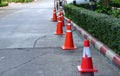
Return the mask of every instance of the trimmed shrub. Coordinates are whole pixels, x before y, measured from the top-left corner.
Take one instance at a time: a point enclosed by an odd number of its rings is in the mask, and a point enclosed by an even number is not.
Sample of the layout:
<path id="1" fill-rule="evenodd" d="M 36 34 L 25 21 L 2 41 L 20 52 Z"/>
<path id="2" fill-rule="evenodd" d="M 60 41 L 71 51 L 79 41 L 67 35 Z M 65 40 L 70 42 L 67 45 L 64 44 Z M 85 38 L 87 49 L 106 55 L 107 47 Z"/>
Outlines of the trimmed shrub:
<path id="1" fill-rule="evenodd" d="M 99 40 L 107 45 L 117 53 L 120 55 L 120 19 L 116 18 L 112 16 L 109 16 L 105 14 L 93 12 L 94 11 L 87 10 L 83 8 L 78 7 L 73 5 L 65 5 L 64 8 L 66 14 L 65 15 L 69 18 L 71 19 L 77 24 L 87 31 L 92 35 L 97 38 L 99 39 L 97 40 Z"/>

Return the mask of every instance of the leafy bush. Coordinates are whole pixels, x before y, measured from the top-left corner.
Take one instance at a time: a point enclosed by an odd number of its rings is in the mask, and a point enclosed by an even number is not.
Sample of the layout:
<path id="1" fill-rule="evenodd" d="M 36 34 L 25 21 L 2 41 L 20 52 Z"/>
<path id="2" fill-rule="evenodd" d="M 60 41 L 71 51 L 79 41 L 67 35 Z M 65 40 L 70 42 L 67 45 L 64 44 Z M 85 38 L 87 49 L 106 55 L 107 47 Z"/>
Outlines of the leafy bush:
<path id="1" fill-rule="evenodd" d="M 112 7 L 106 7 L 101 5 L 101 3 L 96 3 L 96 7 L 95 11 L 99 13 L 105 13 L 105 14 L 114 16 L 118 18 L 120 18 L 120 10 L 112 10 Z"/>
<path id="2" fill-rule="evenodd" d="M 104 13 L 109 15 L 113 14 L 110 12 L 112 12 L 112 8 L 110 7 L 106 7 L 101 5 L 101 2 L 97 3 L 96 2 L 96 7 L 95 11 L 99 13 Z"/>
<path id="3" fill-rule="evenodd" d="M 83 28 L 90 33 L 95 37 L 99 39 L 101 41 L 107 45 L 117 53 L 120 55 L 120 19 L 114 18 L 116 17 L 105 15 L 107 14 L 98 13 L 84 9 L 84 8 L 77 7 L 72 5 L 65 5 L 64 8 L 66 14 L 65 14 L 68 18 L 72 19 L 72 20 Z"/>
<path id="4" fill-rule="evenodd" d="M 86 4 L 76 4 L 76 6 L 88 9 L 90 8 L 89 4 L 88 3 Z"/>
<path id="5" fill-rule="evenodd" d="M 113 3 L 112 2 L 110 7 L 108 7 L 102 6 L 101 0 L 100 2 L 96 2 L 94 6 L 94 11 L 99 13 L 103 13 L 109 15 L 116 16 L 114 17 L 120 18 L 120 10 L 112 10 Z M 76 6 L 88 9 L 90 9 L 90 8 L 89 4 L 77 4 Z M 115 9 L 117 8 L 116 6 Z M 120 7 L 120 4 L 119 5 Z"/>
<path id="6" fill-rule="evenodd" d="M 7 6 L 8 6 L 8 2 L 2 2 L 0 5 L 0 7 Z"/>
<path id="7" fill-rule="evenodd" d="M 112 7 L 106 7 L 101 5 L 101 3 L 96 3 L 96 7 L 95 11 L 99 13 L 105 13 L 105 14 L 114 16 L 118 18 L 120 18 L 120 10 L 112 10 Z"/>
<path id="8" fill-rule="evenodd" d="M 32 2 L 34 0 L 11 0 L 11 2 Z"/>
<path id="9" fill-rule="evenodd" d="M 120 0 L 111 0 L 111 6 L 118 7 L 120 7 Z"/>
<path id="10" fill-rule="evenodd" d="M 110 4 L 113 8 L 114 6 L 114 9 L 120 8 L 120 0 L 111 0 Z"/>
<path id="11" fill-rule="evenodd" d="M 120 18 L 120 10 L 112 10 L 112 15 L 116 17 Z"/>

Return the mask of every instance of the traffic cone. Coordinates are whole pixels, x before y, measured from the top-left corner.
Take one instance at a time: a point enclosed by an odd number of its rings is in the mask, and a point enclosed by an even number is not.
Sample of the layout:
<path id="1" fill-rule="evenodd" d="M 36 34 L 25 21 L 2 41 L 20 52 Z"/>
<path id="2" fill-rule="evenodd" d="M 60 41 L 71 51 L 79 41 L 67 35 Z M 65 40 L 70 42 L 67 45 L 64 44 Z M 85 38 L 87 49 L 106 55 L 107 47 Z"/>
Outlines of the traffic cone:
<path id="1" fill-rule="evenodd" d="M 61 14 L 62 25 L 65 26 L 64 19 L 63 12 L 62 11 L 60 12 Z"/>
<path id="2" fill-rule="evenodd" d="M 56 30 L 55 34 L 58 35 L 63 35 L 63 30 L 61 18 L 59 15 L 58 20 L 56 27 L 57 25 Z"/>
<path id="3" fill-rule="evenodd" d="M 69 18 L 67 21 L 66 30 L 72 30 L 71 27 L 71 20 Z"/>
<path id="4" fill-rule="evenodd" d="M 52 22 L 56 22 L 57 20 L 56 8 L 54 6 L 53 15 Z"/>
<path id="5" fill-rule="evenodd" d="M 59 17 L 61 16 L 61 12 L 59 10 L 57 20 L 60 19 L 61 21 L 62 17 L 61 20 Z"/>
<path id="6" fill-rule="evenodd" d="M 61 14 L 59 11 L 57 19 L 59 22 L 59 20 L 62 21 Z"/>
<path id="7" fill-rule="evenodd" d="M 69 29 L 66 30 L 66 35 L 64 45 L 63 47 L 62 45 L 62 49 L 67 50 L 73 50 L 77 48 L 74 46 L 73 38 L 72 33 L 73 32 Z M 68 26 L 67 25 L 67 27 L 68 27 Z"/>
<path id="8" fill-rule="evenodd" d="M 82 59 L 81 64 L 80 66 L 77 66 L 79 72 L 81 72 L 81 76 L 94 76 L 94 72 L 95 72 L 99 71 L 97 69 L 93 67 L 92 58 L 90 52 L 89 45 L 90 47 L 89 40 L 85 39 L 87 40 L 84 40 L 84 46 L 83 51 L 83 55 Z"/>

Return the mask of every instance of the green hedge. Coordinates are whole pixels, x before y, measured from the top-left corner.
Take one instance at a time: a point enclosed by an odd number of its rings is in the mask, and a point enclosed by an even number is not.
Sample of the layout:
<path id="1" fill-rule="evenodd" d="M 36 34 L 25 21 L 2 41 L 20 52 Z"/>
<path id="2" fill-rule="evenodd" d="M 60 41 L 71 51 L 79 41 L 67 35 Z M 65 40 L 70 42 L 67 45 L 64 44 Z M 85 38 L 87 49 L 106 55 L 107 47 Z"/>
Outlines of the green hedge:
<path id="1" fill-rule="evenodd" d="M 120 55 L 120 20 L 114 17 L 103 14 L 98 13 L 91 11 L 87 10 L 83 8 L 78 7 L 73 5 L 65 5 L 64 8 L 66 14 L 65 14 L 68 18 L 72 19 L 72 20 L 83 28 L 99 40 L 107 45 L 117 53 Z"/>

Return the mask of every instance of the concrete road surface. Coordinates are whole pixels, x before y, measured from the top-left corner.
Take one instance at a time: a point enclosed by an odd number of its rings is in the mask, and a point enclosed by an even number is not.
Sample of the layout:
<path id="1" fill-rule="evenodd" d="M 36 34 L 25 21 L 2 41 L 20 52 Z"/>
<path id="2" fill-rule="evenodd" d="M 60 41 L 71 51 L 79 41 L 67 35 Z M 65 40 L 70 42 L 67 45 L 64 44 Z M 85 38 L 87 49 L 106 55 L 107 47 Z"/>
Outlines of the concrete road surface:
<path id="1" fill-rule="evenodd" d="M 61 47 L 64 43 L 64 41 L 65 35 L 60 36 L 54 35 L 54 33 L 56 29 L 56 22 L 52 22 L 50 21 L 52 16 L 53 10 L 53 0 L 40 0 L 30 3 L 26 4 L 26 3 L 21 4 L 19 3 L 15 4 L 15 3 L 10 4 L 10 6 L 6 7 L 0 8 L 0 76 L 80 76 L 79 72 L 77 70 L 77 66 L 80 65 L 82 56 L 83 48 L 83 38 L 73 27 L 73 36 L 75 45 L 78 47 L 77 49 L 73 51 L 74 50 L 68 51 L 70 50 L 65 51 L 61 49 Z M 110 63 L 108 59 L 107 59 L 103 56 L 92 46 L 91 47 L 92 58 L 93 60 L 94 66 L 98 68 L 98 72 L 94 74 L 96 75 L 94 76 L 120 76 L 119 71 Z M 64 28 L 64 33 L 65 31 L 65 26 Z"/>

